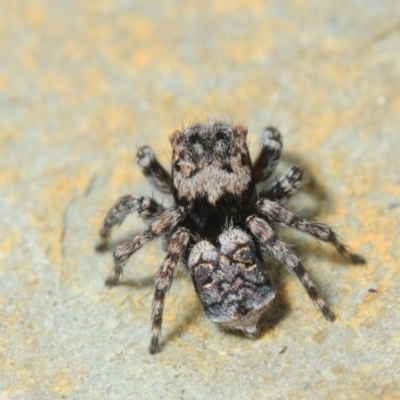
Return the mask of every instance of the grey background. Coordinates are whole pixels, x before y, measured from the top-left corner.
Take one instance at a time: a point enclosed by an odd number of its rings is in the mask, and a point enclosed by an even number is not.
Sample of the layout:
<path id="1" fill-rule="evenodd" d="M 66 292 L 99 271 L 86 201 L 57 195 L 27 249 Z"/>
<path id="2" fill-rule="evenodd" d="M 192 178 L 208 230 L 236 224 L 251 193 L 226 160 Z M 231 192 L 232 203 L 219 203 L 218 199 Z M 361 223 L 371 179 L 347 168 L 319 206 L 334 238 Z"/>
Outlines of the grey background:
<path id="1" fill-rule="evenodd" d="M 400 7 L 398 1 L 251 1 L 215 2 L 81 1 L 17 1 L 0 3 L 0 340 L 0 399 L 128 399 L 277 398 L 394 399 L 400 391 L 398 242 L 400 194 L 399 162 L 400 58 Z M 274 309 L 259 340 L 251 340 L 219 331 L 203 314 L 189 279 L 179 274 L 166 301 L 161 354 L 148 355 L 153 278 L 164 256 L 156 242 L 148 245 L 129 261 L 122 285 L 109 290 L 103 283 L 112 266 L 111 254 L 96 254 L 93 250 L 104 215 L 119 196 L 128 193 L 154 193 L 136 168 L 135 153 L 140 144 L 149 143 L 167 166 L 169 154 L 168 135 L 184 123 L 219 118 L 249 126 L 251 154 L 258 153 L 258 135 L 263 126 L 273 124 L 282 131 L 285 147 L 278 175 L 293 162 L 306 166 L 315 184 L 307 186 L 290 205 L 293 210 L 331 224 L 350 246 L 369 260 L 366 267 L 351 266 L 328 247 L 294 232 L 283 233 L 307 266 L 338 317 L 336 323 L 328 323 L 313 306 L 301 285 L 280 266 L 272 268 L 279 294 Z M 139 219 L 132 216 L 114 235 L 115 242 L 144 228 Z"/>

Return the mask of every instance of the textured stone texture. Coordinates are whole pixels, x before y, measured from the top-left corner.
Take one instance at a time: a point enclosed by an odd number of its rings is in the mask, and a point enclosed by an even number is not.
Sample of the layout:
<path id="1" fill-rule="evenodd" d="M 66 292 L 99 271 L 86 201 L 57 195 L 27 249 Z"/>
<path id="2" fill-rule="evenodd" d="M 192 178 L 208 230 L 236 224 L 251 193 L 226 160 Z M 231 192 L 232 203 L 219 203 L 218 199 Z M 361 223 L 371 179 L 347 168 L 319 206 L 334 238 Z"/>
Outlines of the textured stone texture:
<path id="1" fill-rule="evenodd" d="M 400 6 L 398 0 L 345 2 L 308 0 L 276 1 L 159 1 L 17 0 L 0 4 L 0 281 L 0 399 L 69 399 L 200 398 L 393 399 L 400 393 L 399 245 L 400 199 L 399 127 L 400 123 Z M 338 317 L 333 325 L 325 321 L 309 300 L 300 284 L 279 266 L 274 273 L 280 295 L 262 336 L 255 341 L 221 332 L 204 317 L 189 280 L 181 275 L 176 280 L 166 303 L 162 353 L 152 357 L 148 353 L 153 276 L 164 255 L 154 242 L 129 260 L 124 285 L 109 290 L 103 283 L 112 265 L 110 254 L 96 254 L 93 249 L 104 214 L 118 197 L 129 192 L 153 193 L 135 166 L 135 150 L 144 143 L 152 145 L 165 165 L 168 161 L 168 134 L 186 122 L 217 117 L 248 125 L 252 134 L 251 151 L 257 153 L 259 130 L 266 124 L 274 124 L 283 131 L 285 146 L 280 171 L 293 162 L 305 165 L 316 180 L 290 206 L 334 226 L 346 243 L 369 259 L 366 267 L 350 266 L 328 247 L 296 233 L 285 234 L 309 268 Z M 115 242 L 142 229 L 142 223 L 133 216 L 115 235 Z"/>

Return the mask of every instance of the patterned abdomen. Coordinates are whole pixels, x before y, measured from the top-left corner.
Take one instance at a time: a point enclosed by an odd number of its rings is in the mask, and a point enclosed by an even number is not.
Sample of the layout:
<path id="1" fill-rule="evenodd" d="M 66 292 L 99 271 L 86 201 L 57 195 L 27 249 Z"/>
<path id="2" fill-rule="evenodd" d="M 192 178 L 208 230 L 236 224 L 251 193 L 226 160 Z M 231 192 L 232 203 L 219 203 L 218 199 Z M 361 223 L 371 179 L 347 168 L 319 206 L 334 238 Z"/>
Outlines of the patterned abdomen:
<path id="1" fill-rule="evenodd" d="M 217 247 L 205 240 L 196 244 L 190 255 L 188 265 L 192 275 L 195 288 L 207 316 L 214 322 L 226 328 L 231 329 L 241 330 L 250 335 L 257 334 L 257 325 L 261 317 L 267 310 L 275 295 L 275 291 L 263 260 L 259 257 L 252 239 L 248 234 L 239 229 L 235 228 L 226 231 L 218 237 Z"/>

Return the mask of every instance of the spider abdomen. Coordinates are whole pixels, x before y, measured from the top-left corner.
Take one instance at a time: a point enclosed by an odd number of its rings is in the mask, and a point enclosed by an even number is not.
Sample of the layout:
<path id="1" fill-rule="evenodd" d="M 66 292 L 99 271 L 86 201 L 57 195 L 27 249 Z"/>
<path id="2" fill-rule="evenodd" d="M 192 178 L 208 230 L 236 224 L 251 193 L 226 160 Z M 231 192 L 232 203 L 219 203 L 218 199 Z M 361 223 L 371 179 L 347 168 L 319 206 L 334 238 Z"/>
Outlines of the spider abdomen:
<path id="1" fill-rule="evenodd" d="M 275 295 L 275 291 L 263 260 L 258 254 L 252 238 L 240 228 L 225 230 L 218 238 L 215 245 L 206 240 L 201 241 L 195 245 L 190 254 L 188 266 L 192 276 L 195 288 L 204 310 L 210 320 L 225 328 L 239 330 L 251 335 L 257 333 L 257 325 L 260 319 L 268 309 Z"/>

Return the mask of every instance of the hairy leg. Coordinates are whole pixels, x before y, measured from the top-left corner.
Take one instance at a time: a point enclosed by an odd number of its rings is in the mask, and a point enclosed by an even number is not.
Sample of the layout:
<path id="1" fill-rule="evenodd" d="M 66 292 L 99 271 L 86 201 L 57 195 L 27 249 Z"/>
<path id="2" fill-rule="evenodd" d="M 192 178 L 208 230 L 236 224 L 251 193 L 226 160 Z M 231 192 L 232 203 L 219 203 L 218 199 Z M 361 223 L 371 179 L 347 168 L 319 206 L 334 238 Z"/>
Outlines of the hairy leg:
<path id="1" fill-rule="evenodd" d="M 301 185 L 304 173 L 303 169 L 297 166 L 292 166 L 285 174 L 285 175 L 278 180 L 272 185 L 268 188 L 261 191 L 259 196 L 284 205 L 287 201 L 296 191 Z"/>
<path id="2" fill-rule="evenodd" d="M 182 228 L 178 228 L 176 232 L 172 235 L 167 256 L 165 258 L 157 274 L 155 282 L 155 291 L 153 304 L 152 321 L 152 336 L 149 350 L 151 354 L 155 354 L 159 349 L 159 339 L 161 334 L 163 310 L 165 297 L 167 292 L 171 286 L 175 270 L 181 255 L 185 250 L 189 240 L 190 234 L 189 230 Z"/>
<path id="3" fill-rule="evenodd" d="M 310 274 L 305 269 L 298 257 L 292 252 L 288 246 L 278 239 L 270 225 L 262 219 L 255 216 L 252 216 L 247 219 L 247 224 L 253 234 L 260 242 L 278 261 L 282 263 L 291 274 L 295 274 L 302 283 L 311 299 L 319 308 L 327 320 L 332 321 L 335 319 L 335 315 L 330 309 L 323 298 L 318 291 Z"/>
<path id="4" fill-rule="evenodd" d="M 264 181 L 268 179 L 274 171 L 280 157 L 282 146 L 281 133 L 280 135 L 279 131 L 272 127 L 268 127 L 263 130 L 261 137 L 263 147 L 253 166 L 253 177 L 256 183 Z"/>
<path id="5" fill-rule="evenodd" d="M 170 194 L 172 186 L 172 179 L 170 175 L 160 164 L 156 158 L 154 151 L 148 146 L 144 146 L 139 149 L 137 153 L 137 161 L 140 168 L 142 172 L 145 176 L 156 189 L 163 193 Z"/>
<path id="6" fill-rule="evenodd" d="M 100 232 L 100 243 L 96 246 L 96 250 L 101 251 L 106 250 L 109 246 L 108 240 L 110 236 L 113 227 L 121 224 L 127 215 L 134 212 L 138 212 L 139 216 L 149 225 L 157 219 L 165 210 L 165 208 L 153 199 L 146 196 L 141 196 L 125 195 L 118 200 L 115 205 L 111 208 L 107 214 Z"/>
<path id="7" fill-rule="evenodd" d="M 114 269 L 113 273 L 106 281 L 106 285 L 114 285 L 118 282 L 119 278 L 123 271 L 123 269 L 130 256 L 140 249 L 144 245 L 151 240 L 169 232 L 173 230 L 184 217 L 184 211 L 180 208 L 173 208 L 166 211 L 157 219 L 152 223 L 148 230 L 145 231 L 141 234 L 134 236 L 115 248 L 113 252 L 114 264 Z"/>
<path id="8" fill-rule="evenodd" d="M 270 221 L 279 223 L 288 227 L 293 228 L 310 235 L 319 240 L 332 244 L 337 250 L 341 254 L 355 264 L 363 264 L 366 262 L 363 257 L 348 251 L 345 245 L 341 243 L 332 229 L 328 225 L 315 221 L 311 221 L 298 217 L 288 210 L 280 206 L 276 203 L 266 199 L 260 199 L 256 205 L 256 212 L 260 215 L 268 218 Z"/>

